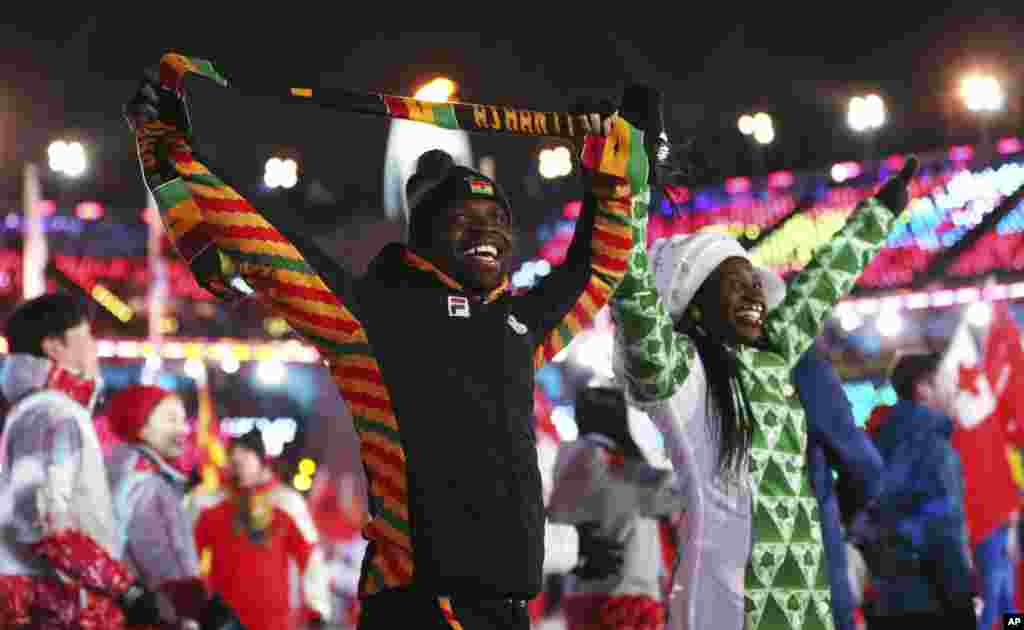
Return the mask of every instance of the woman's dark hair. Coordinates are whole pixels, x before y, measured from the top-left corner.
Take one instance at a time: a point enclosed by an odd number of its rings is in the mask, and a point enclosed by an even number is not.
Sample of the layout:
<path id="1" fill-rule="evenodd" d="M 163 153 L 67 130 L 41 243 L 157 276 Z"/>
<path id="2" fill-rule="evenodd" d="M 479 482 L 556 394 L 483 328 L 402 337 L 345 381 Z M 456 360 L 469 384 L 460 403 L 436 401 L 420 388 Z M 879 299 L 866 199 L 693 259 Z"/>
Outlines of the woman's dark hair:
<path id="1" fill-rule="evenodd" d="M 68 330 L 77 326 L 87 319 L 87 313 L 83 304 L 77 299 L 67 293 L 52 293 L 35 298 L 19 305 L 9 317 L 6 323 L 5 332 L 9 345 L 9 351 L 13 354 L 27 354 L 46 357 L 41 344 L 48 338 L 63 338 Z"/>
<path id="2" fill-rule="evenodd" d="M 698 322 L 694 320 L 685 312 L 676 325 L 676 331 L 686 335 L 694 342 L 705 370 L 708 390 L 706 419 L 709 432 L 719 443 L 718 467 L 720 473 L 742 464 L 751 447 L 753 431 L 753 417 L 746 397 L 738 384 L 739 368 L 734 354 L 724 340 L 715 336 Z M 697 292 L 695 303 L 708 285 L 706 281 Z M 720 413 L 713 413 L 712 400 Z"/>

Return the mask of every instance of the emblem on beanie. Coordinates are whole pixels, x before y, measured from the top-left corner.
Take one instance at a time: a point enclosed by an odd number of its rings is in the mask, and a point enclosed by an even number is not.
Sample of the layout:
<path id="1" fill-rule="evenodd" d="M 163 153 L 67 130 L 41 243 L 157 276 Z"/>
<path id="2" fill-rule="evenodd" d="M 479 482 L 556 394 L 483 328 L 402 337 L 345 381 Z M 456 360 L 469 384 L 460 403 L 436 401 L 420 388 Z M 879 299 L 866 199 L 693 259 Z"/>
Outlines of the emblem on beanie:
<path id="1" fill-rule="evenodd" d="M 492 184 L 486 180 L 474 178 L 467 178 L 470 188 L 471 194 L 494 196 L 494 188 Z"/>
<path id="2" fill-rule="evenodd" d="M 456 317 L 469 318 L 470 316 L 469 302 L 468 298 L 461 296 L 448 296 L 448 311 L 450 317 Z"/>

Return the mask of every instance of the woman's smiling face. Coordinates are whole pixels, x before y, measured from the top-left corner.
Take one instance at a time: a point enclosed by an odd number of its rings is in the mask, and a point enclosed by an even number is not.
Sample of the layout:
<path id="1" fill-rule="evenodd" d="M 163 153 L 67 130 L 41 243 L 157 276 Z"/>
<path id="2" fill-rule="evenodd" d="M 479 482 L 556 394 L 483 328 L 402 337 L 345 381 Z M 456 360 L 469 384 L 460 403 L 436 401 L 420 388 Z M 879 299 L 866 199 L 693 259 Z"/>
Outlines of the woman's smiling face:
<path id="1" fill-rule="evenodd" d="M 749 260 L 739 257 L 731 257 L 722 262 L 705 282 L 698 293 L 697 302 L 703 312 L 702 323 L 714 336 L 732 345 L 753 345 L 761 338 L 766 309 L 765 291 L 760 277 Z"/>

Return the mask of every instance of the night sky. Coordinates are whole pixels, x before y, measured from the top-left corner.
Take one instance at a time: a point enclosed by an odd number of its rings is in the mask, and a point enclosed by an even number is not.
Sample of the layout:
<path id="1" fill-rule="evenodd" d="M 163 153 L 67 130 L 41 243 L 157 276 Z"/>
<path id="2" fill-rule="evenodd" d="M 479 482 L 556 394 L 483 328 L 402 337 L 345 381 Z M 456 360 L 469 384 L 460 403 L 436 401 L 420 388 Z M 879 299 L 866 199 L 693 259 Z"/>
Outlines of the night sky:
<path id="1" fill-rule="evenodd" d="M 142 70 L 170 49 L 212 60 L 232 82 L 254 89 L 301 84 L 344 87 L 410 95 L 423 80 L 442 73 L 460 84 L 457 100 L 525 106 L 538 109 L 565 109 L 578 96 L 617 96 L 630 81 L 651 82 L 666 91 L 668 129 L 674 139 L 692 138 L 705 164 L 693 184 L 755 171 L 752 144 L 735 129 L 738 115 L 763 109 L 774 115 L 777 140 L 765 156 L 765 168 L 824 168 L 836 160 L 861 158 L 864 148 L 845 125 L 846 101 L 853 95 L 875 89 L 886 99 L 890 119 L 876 147 L 879 153 L 927 149 L 976 138 L 976 131 L 956 100 L 956 81 L 962 69 L 980 64 L 1020 80 L 1024 19 L 999 10 L 945 11 L 933 6 L 931 16 L 902 4 L 892 16 L 852 3 L 820 4 L 812 13 L 767 7 L 752 13 L 729 5 L 718 12 L 690 16 L 682 3 L 675 14 L 654 14 L 633 21 L 606 9 L 557 16 L 508 3 L 446 9 L 477 32 L 408 32 L 390 18 L 404 13 L 396 7 L 353 17 L 310 13 L 279 16 L 269 8 L 248 19 L 210 12 L 200 4 L 191 18 L 182 4 L 133 14 L 63 7 L 44 17 L 19 17 L 0 27 L 0 146 L 2 199 L 12 208 L 20 197 L 18 174 L 25 159 L 45 162 L 45 147 L 64 128 L 80 130 L 94 156 L 91 175 L 79 184 L 47 181 L 47 195 L 69 202 L 92 196 L 120 213 L 136 212 L 144 197 L 131 138 L 120 117 L 121 104 L 131 96 Z M 388 122 L 252 97 L 195 82 L 192 105 L 197 136 L 216 164 L 259 204 L 263 162 L 279 147 L 299 150 L 306 183 L 316 180 L 340 200 L 321 214 L 378 209 Z M 475 136 L 474 154 L 497 157 L 498 176 L 529 224 L 551 209 L 525 193 L 524 177 L 536 170 L 537 139 Z M 1021 91 L 1009 84 L 1010 110 L 997 124 L 1019 131 Z"/>

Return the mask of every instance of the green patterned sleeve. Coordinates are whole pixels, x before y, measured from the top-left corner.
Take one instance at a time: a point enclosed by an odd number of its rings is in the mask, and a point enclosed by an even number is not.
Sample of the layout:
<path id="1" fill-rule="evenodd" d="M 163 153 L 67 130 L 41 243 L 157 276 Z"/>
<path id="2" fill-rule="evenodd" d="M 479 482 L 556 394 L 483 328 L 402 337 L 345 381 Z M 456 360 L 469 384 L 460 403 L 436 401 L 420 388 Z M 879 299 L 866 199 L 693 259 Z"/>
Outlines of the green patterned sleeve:
<path id="1" fill-rule="evenodd" d="M 693 351 L 687 336 L 675 333 L 668 309 L 656 290 L 646 248 L 646 228 L 648 217 L 647 200 L 637 202 L 632 221 L 633 245 L 625 275 L 611 300 L 612 316 L 615 326 L 615 344 L 614 359 L 616 375 L 625 383 L 630 399 L 641 404 L 668 399 L 687 378 Z"/>
<path id="2" fill-rule="evenodd" d="M 806 267 L 794 276 L 789 285 L 784 302 L 769 314 L 765 324 L 765 333 L 770 345 L 781 353 L 791 365 L 795 364 L 820 333 L 825 321 L 839 301 L 851 291 L 857 279 L 884 244 L 897 216 L 874 197 L 862 202 L 835 236 L 817 251 Z"/>

